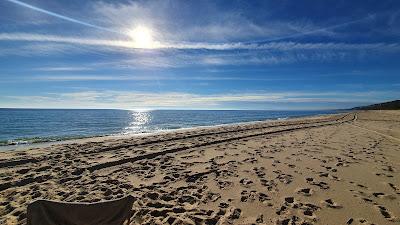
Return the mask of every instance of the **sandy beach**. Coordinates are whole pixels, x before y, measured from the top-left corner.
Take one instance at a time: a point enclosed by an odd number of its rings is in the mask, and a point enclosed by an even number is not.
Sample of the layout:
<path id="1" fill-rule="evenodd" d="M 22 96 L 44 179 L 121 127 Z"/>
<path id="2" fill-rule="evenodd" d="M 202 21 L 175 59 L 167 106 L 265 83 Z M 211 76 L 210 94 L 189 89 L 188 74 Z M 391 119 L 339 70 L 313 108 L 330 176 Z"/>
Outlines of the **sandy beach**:
<path id="1" fill-rule="evenodd" d="M 109 138 L 105 140 L 62 144 L 28 150 L 0 152 L 0 224 L 26 224 L 26 206 L 35 199 L 46 199 L 73 202 L 97 202 L 131 195 L 135 197 L 132 224 L 259 224 L 300 225 L 377 224 L 381 225 L 400 224 L 400 111 L 361 111 L 349 113 L 296 119 L 239 124 L 183 130 L 152 135 L 145 135 L 129 138 Z"/>

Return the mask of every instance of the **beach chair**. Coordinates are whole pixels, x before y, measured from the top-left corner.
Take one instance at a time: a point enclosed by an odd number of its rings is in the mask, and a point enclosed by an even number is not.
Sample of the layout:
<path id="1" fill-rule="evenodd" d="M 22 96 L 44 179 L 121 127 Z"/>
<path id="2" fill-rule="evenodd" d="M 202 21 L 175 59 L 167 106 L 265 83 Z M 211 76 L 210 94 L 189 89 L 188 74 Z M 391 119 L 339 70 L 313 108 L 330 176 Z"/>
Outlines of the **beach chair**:
<path id="1" fill-rule="evenodd" d="M 37 200 L 28 205 L 27 212 L 27 225 L 118 225 L 129 224 L 131 215 L 132 217 L 132 206 L 135 198 L 131 196 L 127 196 L 122 198 L 114 200 L 94 203 L 77 203 L 61 202 L 45 200 Z"/>

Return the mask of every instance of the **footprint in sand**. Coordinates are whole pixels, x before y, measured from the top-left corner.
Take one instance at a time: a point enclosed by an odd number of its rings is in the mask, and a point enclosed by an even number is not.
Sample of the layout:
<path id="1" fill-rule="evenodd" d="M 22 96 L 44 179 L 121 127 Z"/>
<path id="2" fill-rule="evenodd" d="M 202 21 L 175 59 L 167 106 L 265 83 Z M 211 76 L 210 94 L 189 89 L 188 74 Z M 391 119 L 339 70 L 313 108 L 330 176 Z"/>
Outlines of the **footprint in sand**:
<path id="1" fill-rule="evenodd" d="M 251 191 L 243 190 L 241 193 L 241 202 L 254 202 L 256 200 L 257 196 L 257 192 L 253 190 Z"/>
<path id="2" fill-rule="evenodd" d="M 331 199 L 328 199 L 324 201 L 325 205 L 330 208 L 338 209 L 342 208 L 342 206 L 336 203 Z"/>
<path id="3" fill-rule="evenodd" d="M 316 181 L 312 178 L 306 178 L 306 180 L 307 180 L 309 184 L 317 186 L 321 189 L 324 189 L 325 190 L 330 188 L 328 184 L 328 183 L 321 181 L 320 182 Z"/>
<path id="4" fill-rule="evenodd" d="M 253 181 L 247 178 L 244 178 L 240 180 L 240 184 L 241 184 L 246 187 L 249 187 L 252 183 L 253 185 Z"/>
<path id="5" fill-rule="evenodd" d="M 395 193 L 400 195 L 400 190 L 397 186 L 392 183 L 388 183 L 389 186 L 395 191 L 397 192 Z"/>
<path id="6" fill-rule="evenodd" d="M 396 222 L 400 222 L 400 219 L 393 216 L 392 215 L 388 210 L 387 208 L 381 205 L 377 205 L 377 207 L 379 211 L 385 219 L 388 219 L 389 221 Z"/>
<path id="7" fill-rule="evenodd" d="M 228 188 L 232 186 L 233 186 L 233 182 L 225 180 L 217 180 L 217 185 L 219 188 L 219 189 L 223 190 Z"/>
<path id="8" fill-rule="evenodd" d="M 305 196 L 311 196 L 313 194 L 313 190 L 310 188 L 302 188 L 298 190 L 297 193 Z"/>

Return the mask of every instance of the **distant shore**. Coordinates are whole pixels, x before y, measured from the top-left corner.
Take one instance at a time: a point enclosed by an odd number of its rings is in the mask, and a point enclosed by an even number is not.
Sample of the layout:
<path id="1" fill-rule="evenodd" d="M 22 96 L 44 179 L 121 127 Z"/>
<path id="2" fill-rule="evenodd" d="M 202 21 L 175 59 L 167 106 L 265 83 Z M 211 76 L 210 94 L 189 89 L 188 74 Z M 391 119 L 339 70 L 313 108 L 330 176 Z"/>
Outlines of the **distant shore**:
<path id="1" fill-rule="evenodd" d="M 367 224 L 395 224 L 399 222 L 400 212 L 397 200 L 400 194 L 400 159 L 399 150 L 400 130 L 399 111 L 360 111 L 347 113 L 283 120 L 244 123 L 179 130 L 120 138 L 96 138 L 26 150 L 0 152 L 0 201 L 5 203 L 0 206 L 0 224 L 25 224 L 26 205 L 34 199 L 47 199 L 74 202 L 96 202 L 131 195 L 136 198 L 133 208 L 133 218 L 134 224 L 286 224 L 308 224 L 319 225 L 356 224 L 360 222 Z"/>

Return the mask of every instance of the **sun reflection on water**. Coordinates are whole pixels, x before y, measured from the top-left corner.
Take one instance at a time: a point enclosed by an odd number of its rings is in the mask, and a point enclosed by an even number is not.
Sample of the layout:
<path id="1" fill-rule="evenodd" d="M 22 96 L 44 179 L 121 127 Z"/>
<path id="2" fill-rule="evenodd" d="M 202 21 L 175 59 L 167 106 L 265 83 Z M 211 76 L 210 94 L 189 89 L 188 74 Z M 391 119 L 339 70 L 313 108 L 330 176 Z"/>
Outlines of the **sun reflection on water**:
<path id="1" fill-rule="evenodd" d="M 131 117 L 132 119 L 128 127 L 125 128 L 125 134 L 139 133 L 146 132 L 146 128 L 151 119 L 150 111 L 147 111 L 141 110 L 139 111 L 131 111 Z"/>

